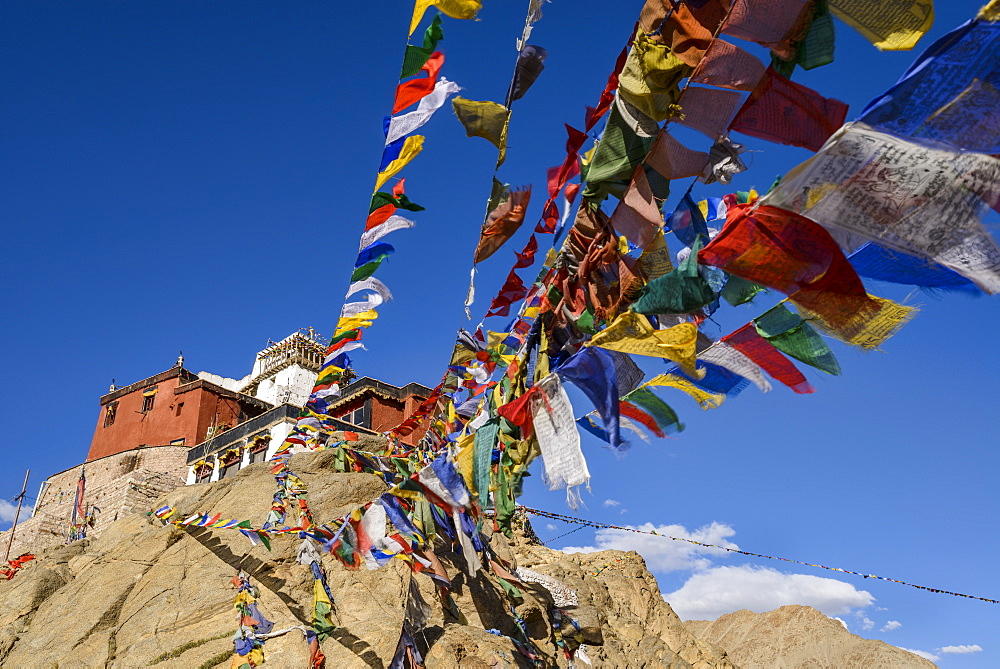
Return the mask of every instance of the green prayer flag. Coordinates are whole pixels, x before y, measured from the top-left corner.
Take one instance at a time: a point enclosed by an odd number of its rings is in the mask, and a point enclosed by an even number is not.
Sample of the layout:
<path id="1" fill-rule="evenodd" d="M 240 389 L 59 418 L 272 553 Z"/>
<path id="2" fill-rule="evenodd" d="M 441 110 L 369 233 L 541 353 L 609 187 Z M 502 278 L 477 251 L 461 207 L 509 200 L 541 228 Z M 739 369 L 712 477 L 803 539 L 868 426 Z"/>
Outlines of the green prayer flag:
<path id="1" fill-rule="evenodd" d="M 586 172 L 586 185 L 583 196 L 589 200 L 602 200 L 610 193 L 620 199 L 624 194 L 635 168 L 642 162 L 652 146 L 655 137 L 641 137 L 626 123 L 616 105 L 612 105 L 605 130 L 595 150 Z"/>
<path id="2" fill-rule="evenodd" d="M 444 36 L 440 14 L 437 14 L 424 33 L 422 46 L 407 45 L 403 61 L 400 79 L 415 75 L 419 72 L 430 56 L 436 49 L 438 43 Z"/>
<path id="3" fill-rule="evenodd" d="M 772 68 L 783 77 L 790 78 L 794 71 L 796 65 L 807 71 L 833 62 L 834 58 L 835 39 L 833 18 L 828 9 L 826 0 L 817 0 L 813 5 L 811 22 L 805 37 L 800 41 L 793 42 L 791 46 L 794 51 L 793 57 L 787 60 L 772 51 Z"/>
<path id="4" fill-rule="evenodd" d="M 489 500 L 489 491 L 491 476 L 491 467 L 493 450 L 497 442 L 499 430 L 499 421 L 498 417 L 492 417 L 483 425 L 478 428 L 474 434 L 473 467 L 473 479 L 479 496 L 481 508 L 487 508 Z"/>
<path id="5" fill-rule="evenodd" d="M 791 312 L 782 303 L 753 320 L 758 333 L 781 352 L 797 360 L 833 375 L 840 375 L 841 369 L 831 349 L 815 329 L 798 315 Z"/>
<path id="6" fill-rule="evenodd" d="M 379 191 L 374 194 L 372 199 L 369 214 L 386 205 L 392 205 L 398 208 L 416 212 L 425 210 L 425 208 L 410 201 L 406 195 L 402 194 L 395 196 L 390 193 Z"/>
<path id="7" fill-rule="evenodd" d="M 697 261 L 697 255 L 702 243 L 699 237 L 689 254 L 676 269 L 647 283 L 640 292 L 638 300 L 632 305 L 631 310 L 641 314 L 685 314 L 697 311 L 714 301 L 715 295 L 711 287 L 700 274 Z"/>
<path id="8" fill-rule="evenodd" d="M 375 259 L 356 268 L 352 274 L 351 281 L 352 283 L 366 279 L 372 276 L 379 267 L 387 256 L 383 255 Z"/>
<path id="9" fill-rule="evenodd" d="M 730 275 L 721 293 L 721 297 L 727 301 L 732 306 L 737 306 L 751 302 L 757 294 L 766 290 L 763 286 L 734 275 Z"/>

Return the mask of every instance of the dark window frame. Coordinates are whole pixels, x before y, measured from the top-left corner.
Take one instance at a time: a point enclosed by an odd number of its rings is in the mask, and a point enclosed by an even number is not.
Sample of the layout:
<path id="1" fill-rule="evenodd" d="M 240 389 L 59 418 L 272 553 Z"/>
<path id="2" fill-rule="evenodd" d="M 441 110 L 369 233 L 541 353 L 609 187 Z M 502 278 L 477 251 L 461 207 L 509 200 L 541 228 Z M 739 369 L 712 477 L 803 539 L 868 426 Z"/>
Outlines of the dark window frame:
<path id="1" fill-rule="evenodd" d="M 114 424 L 117 412 L 118 402 L 112 402 L 107 405 L 105 414 L 105 418 L 103 426 L 105 428 L 112 426 Z"/>

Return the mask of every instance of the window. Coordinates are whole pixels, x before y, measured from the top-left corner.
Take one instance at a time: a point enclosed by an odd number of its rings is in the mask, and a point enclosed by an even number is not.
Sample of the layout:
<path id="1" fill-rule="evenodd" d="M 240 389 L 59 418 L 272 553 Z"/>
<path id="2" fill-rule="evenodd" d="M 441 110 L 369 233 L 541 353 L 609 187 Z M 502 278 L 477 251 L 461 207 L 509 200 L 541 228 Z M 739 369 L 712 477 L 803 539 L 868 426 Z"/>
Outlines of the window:
<path id="1" fill-rule="evenodd" d="M 370 400 L 366 400 L 364 404 L 341 417 L 342 420 L 362 428 L 370 428 Z"/>
<path id="2" fill-rule="evenodd" d="M 182 412 L 184 406 L 184 402 L 178 402 L 176 405 L 175 416 L 180 416 Z"/>
<path id="3" fill-rule="evenodd" d="M 175 439 L 169 442 L 169 445 L 174 446 L 184 446 L 187 439 L 183 438 L 178 438 L 180 439 Z"/>
<path id="4" fill-rule="evenodd" d="M 270 440 L 269 435 L 265 434 L 254 437 L 249 446 L 250 452 L 249 463 L 264 462 Z"/>
<path id="5" fill-rule="evenodd" d="M 107 405 L 104 423 L 104 427 L 108 427 L 114 424 L 117 410 L 118 403 L 116 402 Z"/>
<path id="6" fill-rule="evenodd" d="M 213 469 L 211 465 L 205 464 L 197 468 L 195 472 L 195 477 L 196 483 L 201 483 L 208 482 L 211 477 Z"/>
<path id="7" fill-rule="evenodd" d="M 143 397 L 142 412 L 146 413 L 152 410 L 154 406 L 154 401 L 157 390 L 155 387 L 146 390 L 142 393 Z"/>
<path id="8" fill-rule="evenodd" d="M 219 480 L 235 475 L 240 470 L 241 454 L 237 451 L 231 451 L 220 459 L 220 467 Z"/>

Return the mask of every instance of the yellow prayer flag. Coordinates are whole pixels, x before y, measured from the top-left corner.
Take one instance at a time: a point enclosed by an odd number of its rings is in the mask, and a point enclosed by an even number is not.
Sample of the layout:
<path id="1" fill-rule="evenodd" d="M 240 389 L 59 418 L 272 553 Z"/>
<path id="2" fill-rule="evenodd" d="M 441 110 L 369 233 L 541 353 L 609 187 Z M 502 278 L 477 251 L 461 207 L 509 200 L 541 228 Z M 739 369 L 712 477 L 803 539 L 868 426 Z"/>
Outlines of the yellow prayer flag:
<path id="1" fill-rule="evenodd" d="M 370 326 L 374 320 L 378 318 L 378 313 L 374 310 L 369 310 L 350 317 L 343 317 L 338 320 L 335 332 L 335 336 L 347 331 L 360 328 L 366 328 Z"/>
<path id="2" fill-rule="evenodd" d="M 910 50 L 931 27 L 934 17 L 933 0 L 884 0 L 880 2 L 869 0 L 830 0 L 829 5 L 831 11 L 867 39 L 880 50 Z"/>
<path id="3" fill-rule="evenodd" d="M 993 22 L 1000 21 L 1000 0 L 992 0 L 982 7 L 976 18 L 983 21 Z"/>
<path id="4" fill-rule="evenodd" d="M 473 19 L 482 7 L 482 2 L 478 0 L 416 0 L 409 30 L 409 35 L 413 34 L 427 9 L 433 6 L 447 16 L 457 19 Z"/>
<path id="5" fill-rule="evenodd" d="M 795 304 L 802 317 L 831 335 L 845 343 L 865 349 L 876 349 L 913 318 L 920 309 L 916 307 L 905 306 L 888 299 L 869 294 L 869 298 L 878 303 L 880 308 L 855 312 L 849 320 L 836 322 L 836 328 L 816 313 L 804 308 L 792 299 L 787 300 Z"/>
<path id="6" fill-rule="evenodd" d="M 672 373 L 657 375 L 645 383 L 641 387 L 651 386 L 672 387 L 680 390 L 688 394 L 705 410 L 717 408 L 724 402 L 726 396 L 722 394 L 711 393 L 700 388 L 684 377 Z"/>
<path id="7" fill-rule="evenodd" d="M 456 445 L 458 452 L 455 462 L 467 486 L 473 494 L 479 494 L 475 486 L 473 471 L 474 463 L 474 434 L 470 434 L 461 438 Z"/>
<path id="8" fill-rule="evenodd" d="M 627 353 L 668 359 L 678 363 L 685 373 L 696 378 L 703 378 L 704 372 L 695 369 L 696 355 L 695 347 L 698 331 L 694 324 L 685 322 L 664 330 L 655 330 L 646 316 L 630 311 L 622 314 L 606 329 L 597 333 L 585 346 L 595 346 Z"/>
<path id="9" fill-rule="evenodd" d="M 378 191 L 387 180 L 399 172 L 421 152 L 424 140 L 424 136 L 413 135 L 406 138 L 399 155 L 396 159 L 390 162 L 386 169 L 378 174 L 374 191 Z"/>
<path id="10" fill-rule="evenodd" d="M 459 96 L 452 100 L 453 110 L 465 129 L 467 136 L 472 137 L 481 137 L 490 142 L 499 149 L 498 167 L 504 162 L 506 149 L 507 132 L 511 111 L 504 106 L 491 101 L 475 101 L 466 99 Z"/>

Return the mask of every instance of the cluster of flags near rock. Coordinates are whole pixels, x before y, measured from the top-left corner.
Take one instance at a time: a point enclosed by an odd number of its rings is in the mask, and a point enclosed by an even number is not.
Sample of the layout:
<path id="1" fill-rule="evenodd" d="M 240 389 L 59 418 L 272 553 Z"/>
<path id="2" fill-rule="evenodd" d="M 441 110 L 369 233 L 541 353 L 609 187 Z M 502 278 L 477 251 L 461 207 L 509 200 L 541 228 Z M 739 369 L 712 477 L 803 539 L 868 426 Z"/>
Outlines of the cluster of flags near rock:
<path id="1" fill-rule="evenodd" d="M 388 433 L 384 453 L 352 450 L 327 413 L 349 359 L 391 293 L 374 275 L 394 249 L 382 238 L 414 223 L 397 212 L 424 209 L 407 198 L 402 178 L 383 190 L 419 153 L 425 137 L 415 134 L 460 88 L 442 76 L 444 21 L 432 17 L 419 44 L 408 44 L 391 116 L 385 119 L 386 144 L 345 303 L 312 396 L 274 462 L 278 486 L 271 513 L 261 528 L 200 513 L 172 522 L 173 508 L 154 512 L 169 523 L 238 529 L 255 541 L 294 532 L 305 541 L 299 554 L 315 573 L 314 634 L 321 640 L 332 630 L 332 602 L 318 555 L 330 553 L 348 568 L 375 568 L 397 558 L 435 580 L 443 603 L 462 619 L 448 592 L 451 580 L 432 549 L 437 538 L 463 556 L 470 576 L 484 569 L 515 599 L 511 568 L 498 559 L 481 529 L 486 521 L 509 533 L 523 476 L 537 456 L 543 461 L 543 480 L 575 509 L 591 475 L 581 447 L 580 428 L 621 452 L 629 446 L 622 433 L 663 436 L 684 427 L 665 397 L 679 390 L 707 411 L 752 385 L 767 393 L 773 380 L 799 394 L 815 390 L 796 363 L 840 374 L 828 337 L 862 349 L 878 348 L 913 316 L 916 309 L 870 293 L 862 277 L 938 290 L 1000 293 L 1000 249 L 981 222 L 984 211 L 1000 209 L 1000 129 L 996 112 L 1000 83 L 1000 0 L 929 47 L 895 85 L 871 103 L 855 121 L 846 123 L 848 106 L 794 81 L 795 72 L 832 63 L 836 16 L 882 49 L 911 49 L 933 22 L 932 0 L 853 1 L 841 0 L 646 0 L 635 31 L 580 129 L 567 125 L 566 156 L 546 171 L 545 195 L 536 226 L 477 328 L 460 331 L 441 381 L 413 415 Z M 518 57 L 504 104 L 453 98 L 453 110 L 469 136 L 483 137 L 497 146 L 498 156 L 471 275 L 517 233 L 530 211 L 532 188 L 512 188 L 496 177 L 504 161 L 512 106 L 541 75 L 546 49 L 528 43 L 543 3 L 531 0 L 518 44 Z M 345 471 L 369 471 L 393 485 L 389 492 L 334 521 L 316 525 L 305 501 L 305 484 L 286 468 L 289 453 L 334 448 Z M 694 196 L 697 184 L 728 183 L 746 168 L 731 131 L 816 152 L 764 193 L 737 191 L 720 198 Z M 784 295 L 783 301 L 716 341 L 699 327 L 724 304 L 745 306 L 766 290 Z M 469 0 L 418 0 L 409 33 L 414 34 L 429 6 L 452 18 L 473 18 L 481 3 Z M 668 131 L 674 123 L 706 135 L 704 146 L 688 148 Z M 631 356 L 663 359 L 670 366 L 649 380 Z M 541 239 L 554 240 L 530 284 L 516 270 L 533 268 Z M 576 386 L 594 407 L 580 418 L 564 385 Z M 693 178 L 672 210 L 664 210 L 674 180 Z M 398 651 L 415 663 L 411 628 L 404 626 Z M 401 447 L 399 438 L 425 426 L 427 431 L 416 448 Z M 738 39 L 770 50 L 767 65 L 740 45 Z M 510 323 L 490 330 L 485 319 L 512 316 Z M 589 134 L 603 122 L 600 138 L 588 148 Z M 476 302 L 471 284 L 465 308 Z M 528 658 L 531 644 L 518 641 Z"/>

